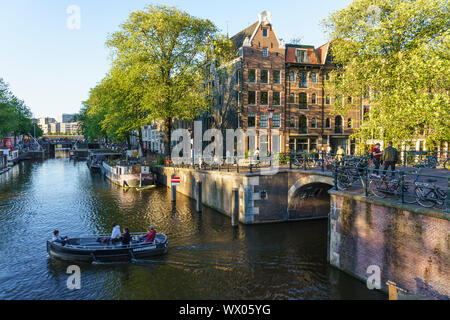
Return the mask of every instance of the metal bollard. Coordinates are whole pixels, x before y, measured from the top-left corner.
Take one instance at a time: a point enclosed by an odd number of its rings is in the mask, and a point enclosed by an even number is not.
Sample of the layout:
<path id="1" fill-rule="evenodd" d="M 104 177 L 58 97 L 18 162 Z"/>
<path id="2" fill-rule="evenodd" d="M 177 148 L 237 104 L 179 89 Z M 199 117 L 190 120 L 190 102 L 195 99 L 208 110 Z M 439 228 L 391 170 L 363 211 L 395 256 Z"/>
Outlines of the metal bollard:
<path id="1" fill-rule="evenodd" d="M 400 191 L 399 198 L 399 203 L 404 203 L 404 174 L 406 174 L 402 171 L 400 171 L 399 174 L 399 180 L 400 184 L 399 189 L 400 187 L 399 193 Z"/>
<path id="2" fill-rule="evenodd" d="M 171 189 L 171 194 L 172 202 L 176 202 L 176 186 L 172 186 Z"/>
<path id="3" fill-rule="evenodd" d="M 231 223 L 233 227 L 234 227 L 238 226 L 239 222 L 239 189 L 237 188 L 233 188 L 232 193 L 232 208 Z"/>
<path id="4" fill-rule="evenodd" d="M 201 212 L 202 210 L 202 182 L 200 181 L 198 181 L 196 185 L 196 210 L 197 212 Z"/>

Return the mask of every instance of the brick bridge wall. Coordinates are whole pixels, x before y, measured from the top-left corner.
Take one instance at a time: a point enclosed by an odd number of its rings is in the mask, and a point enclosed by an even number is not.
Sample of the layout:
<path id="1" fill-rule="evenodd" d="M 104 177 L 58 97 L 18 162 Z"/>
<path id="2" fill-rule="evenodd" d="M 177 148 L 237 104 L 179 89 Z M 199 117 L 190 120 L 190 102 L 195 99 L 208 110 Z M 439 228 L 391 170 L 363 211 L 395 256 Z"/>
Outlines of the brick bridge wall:
<path id="1" fill-rule="evenodd" d="M 314 214 L 302 213 L 294 215 L 288 210 L 289 204 L 299 188 L 312 183 L 319 183 L 332 184 L 331 174 L 319 172 L 291 170 L 281 170 L 273 175 L 246 174 L 242 173 L 217 171 L 199 171 L 190 169 L 163 167 L 156 167 L 152 169 L 157 175 L 158 182 L 170 187 L 170 176 L 179 176 L 182 184 L 176 188 L 178 192 L 195 199 L 195 185 L 196 181 L 202 181 L 203 191 L 203 204 L 231 217 L 232 212 L 232 204 L 231 197 L 233 188 L 239 188 L 239 202 L 240 206 L 239 221 L 246 224 L 261 223 L 284 221 L 296 219 L 304 219 L 315 218 Z M 261 192 L 266 195 L 265 199 L 261 199 Z"/>
<path id="2" fill-rule="evenodd" d="M 365 281 L 371 275 L 367 273 L 367 268 L 372 265 L 379 266 L 381 271 L 381 284 L 383 290 L 387 290 L 385 283 L 389 280 L 394 282 L 411 293 L 441 299 L 450 299 L 450 216 L 443 213 L 414 206 L 401 205 L 394 201 L 383 201 L 375 200 L 332 190 L 331 195 L 331 210 L 329 224 L 329 235 L 330 239 L 329 256 L 332 265 Z"/>

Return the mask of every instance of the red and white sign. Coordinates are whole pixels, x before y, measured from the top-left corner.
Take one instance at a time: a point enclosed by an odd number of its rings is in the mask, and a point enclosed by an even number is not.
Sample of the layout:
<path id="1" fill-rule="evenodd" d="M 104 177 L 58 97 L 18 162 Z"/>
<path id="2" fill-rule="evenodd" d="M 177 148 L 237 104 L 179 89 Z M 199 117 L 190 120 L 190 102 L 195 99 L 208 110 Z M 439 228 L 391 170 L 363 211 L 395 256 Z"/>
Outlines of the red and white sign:
<path id="1" fill-rule="evenodd" d="M 179 186 L 180 184 L 180 179 L 181 181 L 180 177 L 173 177 L 171 178 L 172 186 Z"/>

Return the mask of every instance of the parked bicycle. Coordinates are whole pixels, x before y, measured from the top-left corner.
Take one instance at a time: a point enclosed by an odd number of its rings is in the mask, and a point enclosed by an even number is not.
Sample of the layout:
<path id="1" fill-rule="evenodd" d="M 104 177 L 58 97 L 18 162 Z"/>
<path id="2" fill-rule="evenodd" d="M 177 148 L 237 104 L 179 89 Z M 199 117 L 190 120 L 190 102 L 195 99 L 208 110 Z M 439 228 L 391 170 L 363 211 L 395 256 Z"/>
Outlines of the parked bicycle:
<path id="1" fill-rule="evenodd" d="M 422 206 L 426 208 L 438 207 L 442 207 L 445 205 L 447 197 L 447 191 L 431 183 L 438 180 L 429 179 L 428 182 L 430 183 L 416 182 L 415 185 L 415 190 L 414 190 L 416 197 L 417 202 Z"/>
<path id="2" fill-rule="evenodd" d="M 375 197 L 385 199 L 388 195 L 395 196 L 401 196 L 401 179 L 391 179 L 388 175 L 382 174 L 384 175 L 371 174 L 369 177 L 369 192 L 375 196 Z M 403 198 L 405 203 L 413 204 L 416 203 L 416 199 L 414 195 L 414 187 L 419 178 L 418 172 L 414 170 L 413 174 L 417 174 L 413 182 L 405 181 L 403 183 Z"/>
<path id="3" fill-rule="evenodd" d="M 433 168 L 433 169 L 440 166 L 440 164 L 437 158 L 433 156 L 427 156 L 424 160 L 419 163 L 414 165 L 414 167 L 419 168 Z"/>
<path id="4" fill-rule="evenodd" d="M 369 164 L 368 157 L 361 157 L 355 161 L 353 167 L 339 166 L 336 167 L 337 173 L 337 186 L 339 190 L 346 190 L 352 186 L 355 182 L 360 181 L 363 187 L 365 187 L 364 175 L 365 171 Z"/>

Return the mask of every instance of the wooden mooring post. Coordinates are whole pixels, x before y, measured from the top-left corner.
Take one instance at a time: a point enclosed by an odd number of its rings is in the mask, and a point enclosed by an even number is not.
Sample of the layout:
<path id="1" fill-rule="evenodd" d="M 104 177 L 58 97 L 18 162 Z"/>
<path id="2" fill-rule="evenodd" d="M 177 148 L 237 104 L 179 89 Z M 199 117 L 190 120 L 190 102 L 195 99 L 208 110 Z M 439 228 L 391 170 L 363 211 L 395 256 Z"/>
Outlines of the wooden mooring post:
<path id="1" fill-rule="evenodd" d="M 202 210 L 202 182 L 200 181 L 198 181 L 196 185 L 196 210 L 197 212 L 201 212 Z"/>
<path id="2" fill-rule="evenodd" d="M 231 223 L 233 227 L 237 227 L 239 223 L 239 189 L 237 188 L 233 188 L 232 193 L 232 208 Z"/>

